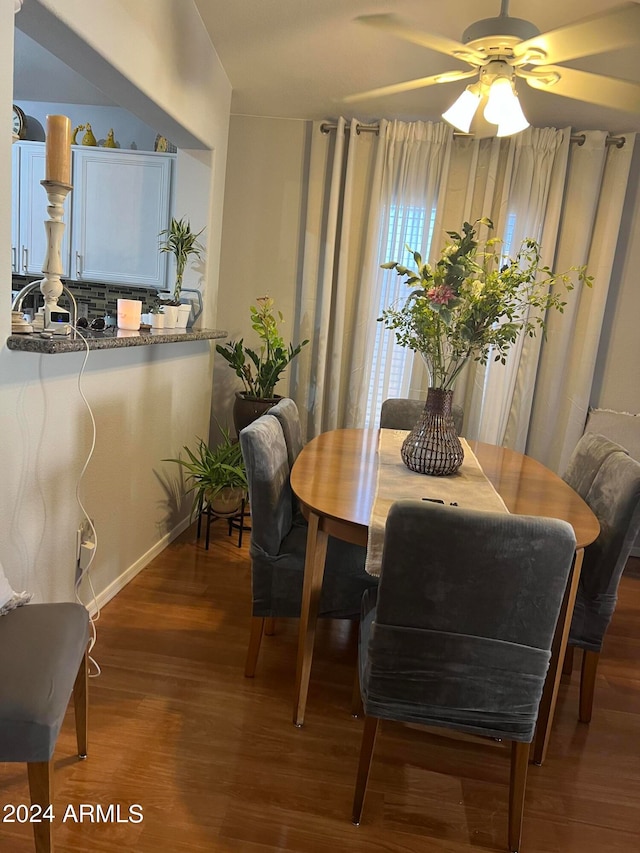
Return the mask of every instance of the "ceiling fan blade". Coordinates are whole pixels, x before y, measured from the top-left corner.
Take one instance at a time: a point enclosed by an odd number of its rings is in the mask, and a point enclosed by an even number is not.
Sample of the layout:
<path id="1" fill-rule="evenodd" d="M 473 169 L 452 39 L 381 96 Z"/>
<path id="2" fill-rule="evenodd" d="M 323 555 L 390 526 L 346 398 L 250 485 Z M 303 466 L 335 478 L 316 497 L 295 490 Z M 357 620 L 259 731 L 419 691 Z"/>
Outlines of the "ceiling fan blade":
<path id="1" fill-rule="evenodd" d="M 528 84 L 534 88 L 574 99 L 635 113 L 640 113 L 640 84 L 560 66 L 544 66 L 533 72 L 523 72 L 517 68 L 516 74 L 525 78 Z"/>
<path id="2" fill-rule="evenodd" d="M 397 94 L 441 83 L 453 82 L 475 76 L 478 74 L 477 68 L 469 71 L 453 71 L 407 81 L 347 96 L 340 101 L 343 103 L 350 103 L 368 99 Z"/>
<path id="3" fill-rule="evenodd" d="M 520 43 L 514 47 L 515 58 L 526 58 L 526 62 L 535 65 L 563 62 L 572 59 L 617 50 L 640 42 L 640 5 L 635 3 L 628 3 L 583 19 L 574 23 L 539 35 Z"/>
<path id="4" fill-rule="evenodd" d="M 411 24 L 392 14 L 361 15 L 354 20 L 381 29 L 390 34 L 405 40 L 444 54 L 455 57 L 461 60 L 479 65 L 483 63 L 484 59 L 482 55 L 472 50 L 462 43 L 441 35 L 428 33 L 418 30 Z"/>

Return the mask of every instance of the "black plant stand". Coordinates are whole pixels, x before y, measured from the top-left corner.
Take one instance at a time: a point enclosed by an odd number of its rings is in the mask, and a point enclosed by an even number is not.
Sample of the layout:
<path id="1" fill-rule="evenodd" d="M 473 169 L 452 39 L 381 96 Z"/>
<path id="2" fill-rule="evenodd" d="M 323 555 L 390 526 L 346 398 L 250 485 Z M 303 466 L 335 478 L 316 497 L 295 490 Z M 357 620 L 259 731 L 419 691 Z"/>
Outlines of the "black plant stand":
<path id="1" fill-rule="evenodd" d="M 202 517 L 206 516 L 205 550 L 209 550 L 210 532 L 210 527 L 213 520 L 222 519 L 228 521 L 228 535 L 230 536 L 233 530 L 238 530 L 238 547 L 242 547 L 243 531 L 251 531 L 251 527 L 245 524 L 245 520 L 249 517 L 249 511 L 247 499 L 243 497 L 239 510 L 235 513 L 231 515 L 221 515 L 215 512 L 209 504 L 200 507 L 198 513 L 197 540 L 200 539 L 201 531 Z"/>

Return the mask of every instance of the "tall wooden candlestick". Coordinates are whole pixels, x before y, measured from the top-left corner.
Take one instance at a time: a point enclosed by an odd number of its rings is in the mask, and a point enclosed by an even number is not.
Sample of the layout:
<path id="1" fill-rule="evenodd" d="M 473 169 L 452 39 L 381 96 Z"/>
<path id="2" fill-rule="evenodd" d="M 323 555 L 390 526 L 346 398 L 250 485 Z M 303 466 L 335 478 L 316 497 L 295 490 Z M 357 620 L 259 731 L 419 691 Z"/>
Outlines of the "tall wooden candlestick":
<path id="1" fill-rule="evenodd" d="M 65 226 L 63 219 L 64 201 L 71 189 L 71 126 L 69 117 L 61 115 L 46 115 L 45 180 L 41 182 L 47 194 L 49 203 L 47 209 L 49 217 L 44 224 L 47 237 L 47 249 L 42 269 L 45 277 L 40 281 L 40 289 L 45 299 L 44 314 L 45 327 L 49 326 L 52 311 L 57 309 L 58 298 L 62 295 L 63 285 L 60 277 L 62 272 L 61 249 L 62 238 Z"/>

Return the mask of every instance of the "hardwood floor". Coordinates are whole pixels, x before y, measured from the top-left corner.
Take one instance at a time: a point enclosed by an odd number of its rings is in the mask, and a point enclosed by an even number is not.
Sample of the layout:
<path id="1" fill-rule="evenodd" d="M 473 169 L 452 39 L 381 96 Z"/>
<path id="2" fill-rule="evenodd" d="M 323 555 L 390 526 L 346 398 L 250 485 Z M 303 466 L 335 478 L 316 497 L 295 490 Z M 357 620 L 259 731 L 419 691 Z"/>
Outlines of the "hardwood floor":
<path id="1" fill-rule="evenodd" d="M 213 525 L 211 550 L 195 543 L 193 527 L 158 557 L 105 608 L 98 624 L 97 656 L 103 675 L 90 681 L 89 758 L 77 760 L 72 706 L 59 737 L 55 758 L 55 836 L 57 853 L 166 853 L 189 851 L 302 851 L 457 853 L 506 849 L 509 753 L 500 743 L 472 744 L 393 723 L 381 724 L 361 826 L 351 826 L 350 815 L 363 722 L 349 716 L 356 636 L 348 623 L 323 623 L 318 631 L 305 728 L 291 725 L 297 636 L 297 622 L 278 621 L 276 635 L 264 638 L 255 679 L 244 679 L 243 669 L 249 634 L 249 564 L 246 546 L 239 550 L 221 525 Z M 592 724 L 577 722 L 579 653 L 572 679 L 564 679 L 546 765 L 529 769 L 522 848 L 525 853 L 625 853 L 639 849 L 640 822 L 640 559 L 621 585 L 619 604 L 601 656 Z M 29 803 L 25 765 L 0 764 L 1 804 Z M 4 823 L 0 826 L 0 851 L 33 853 L 32 832 L 28 824 Z M 120 822 L 77 822 L 79 804 L 120 805 Z M 132 804 L 143 806 L 142 822 L 126 822 Z"/>

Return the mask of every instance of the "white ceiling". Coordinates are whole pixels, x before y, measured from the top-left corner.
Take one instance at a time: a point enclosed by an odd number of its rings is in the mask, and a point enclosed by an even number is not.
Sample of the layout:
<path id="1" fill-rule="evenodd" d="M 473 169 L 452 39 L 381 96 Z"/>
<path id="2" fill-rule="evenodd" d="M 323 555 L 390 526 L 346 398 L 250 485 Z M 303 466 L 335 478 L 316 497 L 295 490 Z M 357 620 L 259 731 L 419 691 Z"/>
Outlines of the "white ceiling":
<path id="1" fill-rule="evenodd" d="M 434 51 L 391 37 L 354 21 L 357 15 L 392 12 L 414 23 L 416 28 L 459 39 L 464 29 L 475 20 L 499 15 L 500 0 L 441 0 L 437 3 L 426 0 L 194 0 L 233 87 L 232 113 L 301 119 L 352 115 L 366 121 L 382 117 L 436 120 L 464 88 L 465 82 L 443 84 L 412 92 L 345 106 L 340 99 L 352 93 L 467 66 Z M 49 55 L 41 57 L 33 43 L 24 49 L 16 39 L 15 99 L 109 104 L 96 89 L 82 87 L 84 81 Z M 532 90 L 521 80 L 518 88 L 527 118 L 535 125 L 572 126 L 577 129 L 605 128 L 614 132 L 640 131 L 640 116 Z M 511 0 L 509 14 L 530 20 L 543 32 L 621 4 L 618 0 Z M 631 48 L 565 63 L 584 70 L 640 82 L 639 48 Z"/>

